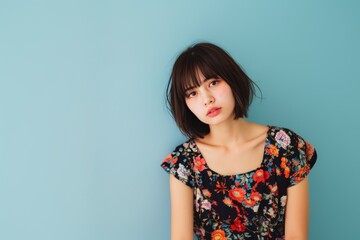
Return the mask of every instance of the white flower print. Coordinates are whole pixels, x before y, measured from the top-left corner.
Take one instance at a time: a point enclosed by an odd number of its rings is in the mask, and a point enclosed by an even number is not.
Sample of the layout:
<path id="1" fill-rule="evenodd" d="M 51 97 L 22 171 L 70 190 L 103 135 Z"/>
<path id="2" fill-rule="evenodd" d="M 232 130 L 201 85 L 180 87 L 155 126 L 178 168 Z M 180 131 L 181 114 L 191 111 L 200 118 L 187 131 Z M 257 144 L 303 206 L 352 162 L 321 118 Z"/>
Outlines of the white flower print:
<path id="1" fill-rule="evenodd" d="M 286 148 L 290 143 L 291 142 L 290 138 L 286 133 L 285 131 L 281 130 L 276 133 L 275 138 L 276 142 L 283 148 L 286 149 Z"/>
<path id="2" fill-rule="evenodd" d="M 206 210 L 210 210 L 211 208 L 211 204 L 207 199 L 203 201 L 202 200 L 201 207 L 202 208 Z"/>
<path id="3" fill-rule="evenodd" d="M 196 188 L 196 195 L 195 204 L 196 212 L 199 212 L 200 208 L 199 200 L 203 199 L 202 198 L 201 192 L 199 188 Z"/>
<path id="4" fill-rule="evenodd" d="M 276 217 L 275 216 L 275 213 L 273 208 L 270 208 L 268 211 L 269 216 L 272 218 Z"/>
<path id="5" fill-rule="evenodd" d="M 281 205 L 283 208 L 286 204 L 287 200 L 287 196 L 282 196 L 280 200 L 281 201 Z"/>
<path id="6" fill-rule="evenodd" d="M 184 165 L 180 164 L 179 163 L 179 168 L 177 170 L 177 174 L 178 174 L 180 178 L 187 180 L 190 173 L 191 172 L 187 169 L 186 169 Z"/>

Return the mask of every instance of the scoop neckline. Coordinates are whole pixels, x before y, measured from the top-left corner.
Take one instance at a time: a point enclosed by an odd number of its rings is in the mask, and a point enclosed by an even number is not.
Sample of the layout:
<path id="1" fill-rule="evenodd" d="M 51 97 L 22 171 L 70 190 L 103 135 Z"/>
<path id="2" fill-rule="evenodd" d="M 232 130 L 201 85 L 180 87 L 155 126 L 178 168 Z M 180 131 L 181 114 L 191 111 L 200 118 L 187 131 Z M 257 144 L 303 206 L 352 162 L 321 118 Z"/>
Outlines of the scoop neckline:
<path id="1" fill-rule="evenodd" d="M 265 166 L 263 166 L 265 158 L 266 150 L 269 140 L 269 136 L 272 126 L 270 125 L 266 125 L 268 128 L 266 135 L 266 138 L 263 140 L 265 141 L 264 143 L 262 160 L 259 166 L 256 168 L 252 170 L 246 172 L 233 174 L 221 174 L 214 170 L 209 167 L 206 160 L 202 154 L 196 143 L 194 138 L 191 138 L 190 140 L 193 144 L 194 147 L 199 155 L 201 159 L 203 159 L 205 163 L 204 162 L 205 169 L 209 170 L 210 171 L 214 174 L 223 177 L 233 177 L 250 174 L 257 171 L 258 170 L 263 168 Z"/>

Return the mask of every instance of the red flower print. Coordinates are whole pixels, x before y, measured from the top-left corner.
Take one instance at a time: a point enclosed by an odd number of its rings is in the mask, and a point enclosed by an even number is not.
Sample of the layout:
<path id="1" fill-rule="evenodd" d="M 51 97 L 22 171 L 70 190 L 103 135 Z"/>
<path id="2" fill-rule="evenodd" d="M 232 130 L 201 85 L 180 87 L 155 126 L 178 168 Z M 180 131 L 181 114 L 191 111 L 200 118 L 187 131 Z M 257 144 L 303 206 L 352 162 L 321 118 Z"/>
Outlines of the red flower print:
<path id="1" fill-rule="evenodd" d="M 231 190 L 229 190 L 229 197 L 232 199 L 237 201 L 241 203 L 244 199 L 244 196 L 246 192 L 241 188 L 235 188 Z"/>
<path id="2" fill-rule="evenodd" d="M 308 175 L 308 174 L 310 170 L 309 168 L 311 167 L 308 165 L 298 170 L 295 175 L 294 182 L 300 182 L 304 177 L 304 176 Z"/>
<path id="3" fill-rule="evenodd" d="M 298 148 L 301 149 L 304 145 L 305 144 L 303 140 L 301 139 L 299 139 L 298 144 Z"/>
<path id="4" fill-rule="evenodd" d="M 281 158 L 281 163 L 280 167 L 284 169 L 285 169 L 286 165 L 286 164 L 288 161 L 288 159 L 284 157 Z"/>
<path id="5" fill-rule="evenodd" d="M 262 196 L 257 192 L 253 192 L 250 196 L 251 199 L 257 202 L 261 201 L 262 200 Z"/>
<path id="6" fill-rule="evenodd" d="M 244 201 L 245 205 L 250 207 L 255 205 L 256 203 L 257 202 L 252 199 L 245 199 Z"/>
<path id="7" fill-rule="evenodd" d="M 216 231 L 212 232 L 211 236 L 213 238 L 210 240 L 227 240 L 226 235 L 225 237 L 225 232 L 223 230 L 219 229 L 218 230 L 214 230 Z"/>
<path id="8" fill-rule="evenodd" d="M 250 196 L 250 198 L 245 199 L 244 202 L 246 206 L 253 206 L 258 202 L 262 200 L 262 196 L 257 192 L 253 192 Z"/>
<path id="9" fill-rule="evenodd" d="M 290 168 L 286 165 L 288 161 L 288 159 L 284 157 L 283 158 L 282 156 L 281 161 L 280 167 L 284 169 L 284 172 L 285 178 L 289 178 L 290 172 Z M 296 165 L 296 163 L 293 164 Z"/>
<path id="10" fill-rule="evenodd" d="M 211 192 L 207 189 L 203 189 L 202 192 L 205 197 L 211 197 Z"/>
<path id="11" fill-rule="evenodd" d="M 165 159 L 164 161 L 167 162 L 167 163 L 171 161 L 172 164 L 175 164 L 177 162 L 178 158 L 177 157 L 173 157 L 172 154 L 169 154 Z"/>
<path id="12" fill-rule="evenodd" d="M 227 190 L 226 184 L 223 182 L 219 183 L 221 182 L 217 181 L 216 184 L 215 192 L 225 194 Z"/>
<path id="13" fill-rule="evenodd" d="M 270 144 L 270 146 L 266 148 L 266 152 L 271 155 L 278 157 L 279 151 L 278 153 L 278 149 L 274 144 Z"/>
<path id="14" fill-rule="evenodd" d="M 278 188 L 277 184 L 275 184 L 273 185 L 269 184 L 269 188 L 272 193 L 277 194 L 278 194 Z"/>
<path id="15" fill-rule="evenodd" d="M 261 169 L 257 170 L 253 176 L 254 181 L 258 182 L 262 182 L 265 183 L 265 182 L 270 176 L 269 172 L 262 170 L 264 169 Z"/>
<path id="16" fill-rule="evenodd" d="M 196 157 L 194 161 L 194 170 L 196 171 L 200 171 L 200 172 L 204 170 L 205 168 L 205 160 L 203 158 L 197 157 Z"/>
<path id="17" fill-rule="evenodd" d="M 235 219 L 234 222 L 235 223 L 231 225 L 231 230 L 239 232 L 244 232 L 245 230 L 245 226 L 239 219 Z"/>
<path id="18" fill-rule="evenodd" d="M 309 160 L 311 159 L 313 155 L 315 150 L 314 148 L 310 143 L 306 142 L 306 159 Z"/>
<path id="19" fill-rule="evenodd" d="M 289 178 L 290 174 L 290 171 L 289 167 L 286 167 L 284 170 L 285 178 Z"/>
<path id="20" fill-rule="evenodd" d="M 224 204 L 225 204 L 230 207 L 233 205 L 231 204 L 233 204 L 231 199 L 227 198 L 223 199 Z"/>

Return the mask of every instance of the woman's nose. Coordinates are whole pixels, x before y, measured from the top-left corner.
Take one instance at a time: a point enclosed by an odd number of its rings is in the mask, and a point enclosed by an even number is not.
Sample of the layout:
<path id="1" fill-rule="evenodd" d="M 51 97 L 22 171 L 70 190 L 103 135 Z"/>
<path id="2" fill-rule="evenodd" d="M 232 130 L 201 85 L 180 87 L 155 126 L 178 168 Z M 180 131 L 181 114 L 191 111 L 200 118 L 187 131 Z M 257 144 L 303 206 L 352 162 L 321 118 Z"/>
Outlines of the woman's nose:
<path id="1" fill-rule="evenodd" d="M 204 100 L 204 105 L 206 106 L 214 102 L 215 99 L 214 99 L 212 95 L 208 94 L 205 94 L 204 98 L 203 102 Z"/>

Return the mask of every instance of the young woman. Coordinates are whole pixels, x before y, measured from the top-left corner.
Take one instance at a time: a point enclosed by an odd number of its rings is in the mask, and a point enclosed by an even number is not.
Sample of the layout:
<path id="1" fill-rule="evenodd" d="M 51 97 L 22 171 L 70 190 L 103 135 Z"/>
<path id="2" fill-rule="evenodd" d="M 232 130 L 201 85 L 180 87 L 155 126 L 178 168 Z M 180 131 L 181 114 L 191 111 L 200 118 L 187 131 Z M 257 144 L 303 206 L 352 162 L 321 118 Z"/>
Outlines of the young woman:
<path id="1" fill-rule="evenodd" d="M 199 43 L 185 50 L 177 59 L 173 67 L 167 90 L 168 103 L 172 114 L 180 130 L 188 137 L 187 141 L 177 147 L 166 158 L 161 165 L 170 175 L 171 219 L 171 240 L 193 240 L 194 232 L 199 239 L 214 239 L 218 240 L 233 239 L 267 239 L 306 240 L 308 235 L 309 207 L 308 175 L 317 158 L 314 147 L 293 131 L 284 127 L 257 124 L 246 120 L 248 109 L 255 93 L 254 83 L 243 71 L 230 55 L 218 46 L 208 43 Z"/>

